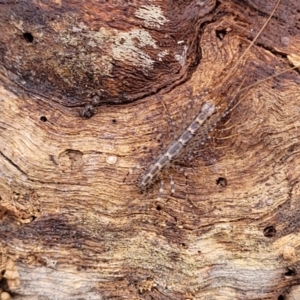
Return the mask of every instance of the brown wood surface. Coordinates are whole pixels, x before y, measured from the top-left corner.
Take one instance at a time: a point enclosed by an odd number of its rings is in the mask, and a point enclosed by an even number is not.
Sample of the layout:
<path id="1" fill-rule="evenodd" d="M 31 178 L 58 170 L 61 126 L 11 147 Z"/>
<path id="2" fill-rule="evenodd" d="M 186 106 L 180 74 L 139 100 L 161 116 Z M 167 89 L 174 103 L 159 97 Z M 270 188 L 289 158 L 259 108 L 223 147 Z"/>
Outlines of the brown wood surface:
<path id="1" fill-rule="evenodd" d="M 1 299 L 192 299 L 300 299 L 300 239 L 299 232 L 300 216 L 299 191 L 300 159 L 300 78 L 298 69 L 294 69 L 245 89 L 249 85 L 300 64 L 300 5 L 298 0 L 281 0 L 271 20 L 256 42 L 236 66 L 237 62 L 271 13 L 276 1 L 216 1 L 211 0 L 167 1 L 56 1 L 0 1 L 0 169 L 0 199 Z M 148 166 L 199 111 L 201 103 L 208 100 L 218 104 L 216 117 L 231 99 L 238 104 L 228 116 L 221 120 L 203 145 L 194 142 L 173 167 L 162 173 L 164 188 L 159 199 L 160 180 L 142 194 L 135 183 L 143 171 L 138 165 Z M 169 174 L 174 178 L 176 192 L 171 196 Z"/>

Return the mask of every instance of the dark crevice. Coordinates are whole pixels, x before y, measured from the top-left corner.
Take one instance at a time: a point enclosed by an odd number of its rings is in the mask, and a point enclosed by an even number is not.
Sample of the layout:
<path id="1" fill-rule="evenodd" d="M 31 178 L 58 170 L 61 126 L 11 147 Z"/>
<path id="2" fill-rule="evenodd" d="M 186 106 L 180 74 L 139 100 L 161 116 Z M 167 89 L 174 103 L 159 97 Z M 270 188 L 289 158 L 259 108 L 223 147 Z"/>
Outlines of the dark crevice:
<path id="1" fill-rule="evenodd" d="M 287 54 L 283 52 L 276 50 L 273 48 L 269 46 L 264 45 L 266 44 L 259 43 L 255 43 L 255 45 L 261 48 L 262 48 L 267 51 L 271 52 L 273 55 L 281 57 L 282 59 L 287 60 Z"/>
<path id="2" fill-rule="evenodd" d="M 223 40 L 227 33 L 226 29 L 219 29 L 221 30 L 216 30 L 216 35 L 218 39 Z"/>
<path id="3" fill-rule="evenodd" d="M 297 275 L 297 273 L 295 269 L 291 268 L 287 268 L 286 273 L 285 271 L 285 276 L 288 277 L 292 277 L 296 275 Z"/>
<path id="4" fill-rule="evenodd" d="M 26 42 L 31 43 L 33 42 L 34 38 L 32 34 L 28 32 L 25 32 L 23 35 L 24 38 Z"/>
<path id="5" fill-rule="evenodd" d="M 0 151 L 0 153 L 5 159 L 7 161 L 17 169 L 18 171 L 27 176 L 27 174 L 17 165 L 10 159 Z"/>

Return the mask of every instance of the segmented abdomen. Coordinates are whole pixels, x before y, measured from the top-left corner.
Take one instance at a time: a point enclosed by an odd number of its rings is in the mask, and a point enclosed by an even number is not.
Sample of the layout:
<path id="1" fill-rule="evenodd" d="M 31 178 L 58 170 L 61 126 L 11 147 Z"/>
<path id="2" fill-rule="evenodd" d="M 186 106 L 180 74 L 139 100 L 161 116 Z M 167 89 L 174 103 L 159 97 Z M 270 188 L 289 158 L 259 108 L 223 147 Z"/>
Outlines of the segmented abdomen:
<path id="1" fill-rule="evenodd" d="M 141 190 L 145 189 L 151 185 L 161 171 L 173 161 L 179 157 L 185 148 L 196 134 L 203 124 L 214 114 L 216 109 L 214 104 L 210 102 L 203 102 L 200 113 L 197 116 L 187 128 L 183 132 L 177 139 L 170 144 L 162 154 L 160 154 L 148 168 L 139 181 L 138 186 Z"/>

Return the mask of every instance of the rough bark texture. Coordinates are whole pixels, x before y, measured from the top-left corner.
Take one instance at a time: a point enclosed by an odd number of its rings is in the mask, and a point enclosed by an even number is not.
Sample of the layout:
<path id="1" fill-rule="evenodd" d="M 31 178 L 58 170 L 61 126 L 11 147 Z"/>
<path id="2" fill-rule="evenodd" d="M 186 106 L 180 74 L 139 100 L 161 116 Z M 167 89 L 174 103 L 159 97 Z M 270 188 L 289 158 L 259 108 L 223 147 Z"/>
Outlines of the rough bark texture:
<path id="1" fill-rule="evenodd" d="M 272 19 L 259 38 L 235 68 L 237 62 L 266 20 L 275 5 L 275 1 L 162 1 L 150 2 L 141 1 L 0 1 L 0 115 L 0 231 L 2 300 L 10 295 L 16 299 L 291 299 L 300 299 L 299 175 L 300 131 L 300 77 L 296 68 L 244 90 L 249 85 L 300 63 L 299 0 L 282 0 Z M 161 178 L 166 183 L 159 199 L 160 180 L 143 193 L 135 185 L 142 171 L 137 165 L 147 166 L 198 112 L 202 102 L 209 100 L 218 104 L 216 116 L 232 101 L 237 104 L 229 115 L 222 119 L 203 145 L 194 141 L 172 169 L 163 172 Z M 174 178 L 176 191 L 171 196 L 169 174 Z"/>

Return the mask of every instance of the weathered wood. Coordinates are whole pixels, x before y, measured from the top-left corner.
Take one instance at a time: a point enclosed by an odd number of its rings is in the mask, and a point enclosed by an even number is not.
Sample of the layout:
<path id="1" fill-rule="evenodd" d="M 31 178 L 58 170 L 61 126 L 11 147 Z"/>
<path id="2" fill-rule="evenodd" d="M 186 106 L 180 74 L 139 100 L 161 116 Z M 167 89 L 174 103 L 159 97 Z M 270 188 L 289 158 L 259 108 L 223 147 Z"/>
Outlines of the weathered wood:
<path id="1" fill-rule="evenodd" d="M 299 167 L 299 113 L 300 77 L 295 69 L 236 93 L 246 86 L 296 65 L 300 60 L 298 14 L 300 6 L 297 1 L 281 1 L 270 23 L 236 68 L 235 64 L 266 20 L 275 5 L 275 1 L 221 1 L 218 6 L 212 1 L 169 2 L 161 1 L 143 2 L 83 1 L 21 2 L 0 1 L 0 22 L 2 30 L 0 49 L 0 210 L 1 214 L 0 235 L 2 261 L 1 297 L 13 295 L 15 299 L 183 299 L 297 299 L 299 292 Z M 207 99 L 219 105 L 217 115 L 237 93 L 234 103 L 239 103 L 226 118 L 221 120 L 204 145 L 191 144 L 188 154 L 177 162 L 179 166 L 161 174 L 165 183 L 162 195 L 158 200 L 159 181 L 142 194 L 135 184 L 142 171 L 137 168 L 126 177 L 127 172 L 139 164 L 147 166 L 173 138 L 170 133 L 178 134 L 199 111 L 201 103 Z M 169 174 L 173 176 L 176 192 L 170 195 Z M 113 71 L 107 75 L 104 62 L 112 65 Z M 134 36 L 140 30 L 149 43 Z M 112 49 L 120 46 L 118 59 Z M 192 98 L 194 107 L 187 110 Z"/>

